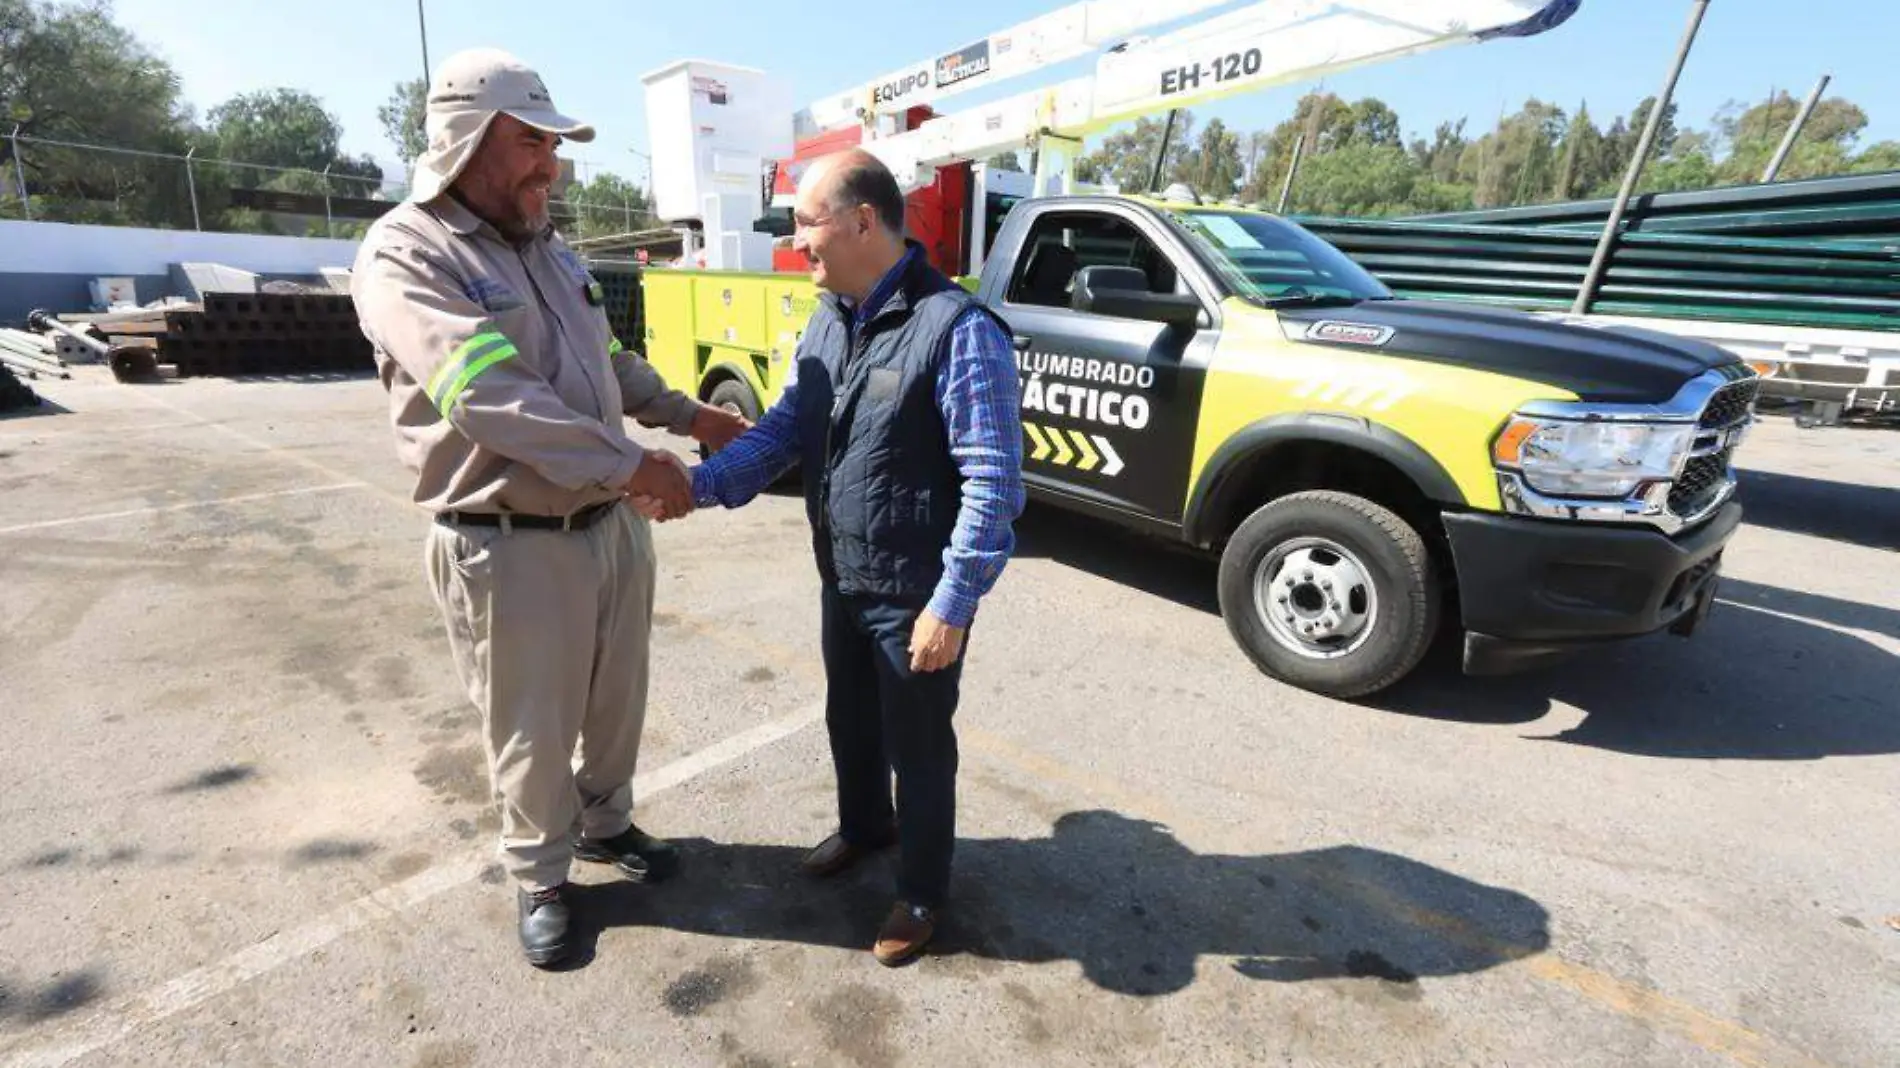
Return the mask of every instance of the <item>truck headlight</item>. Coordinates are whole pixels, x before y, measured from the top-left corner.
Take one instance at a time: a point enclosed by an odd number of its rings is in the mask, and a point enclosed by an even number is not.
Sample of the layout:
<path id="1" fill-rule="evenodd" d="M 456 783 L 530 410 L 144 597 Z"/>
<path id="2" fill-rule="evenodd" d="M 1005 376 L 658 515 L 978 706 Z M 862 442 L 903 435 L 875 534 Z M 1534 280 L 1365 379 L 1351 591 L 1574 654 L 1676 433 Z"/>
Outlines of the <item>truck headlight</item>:
<path id="1" fill-rule="evenodd" d="M 1494 462 L 1501 468 L 1519 471 L 1532 489 L 1551 496 L 1615 499 L 1628 498 L 1643 484 L 1672 479 L 1694 440 L 1695 426 L 1687 424 L 1553 418 L 1518 415 L 1507 424 L 1494 443 Z"/>

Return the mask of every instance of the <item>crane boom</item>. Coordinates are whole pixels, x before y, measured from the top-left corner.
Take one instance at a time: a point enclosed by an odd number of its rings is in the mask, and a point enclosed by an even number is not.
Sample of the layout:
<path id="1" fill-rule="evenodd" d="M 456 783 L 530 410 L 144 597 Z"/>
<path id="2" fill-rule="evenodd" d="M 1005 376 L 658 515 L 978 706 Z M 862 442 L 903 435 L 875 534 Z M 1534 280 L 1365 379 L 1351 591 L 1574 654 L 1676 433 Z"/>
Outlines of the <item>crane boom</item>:
<path id="1" fill-rule="evenodd" d="M 907 190 L 929 182 L 936 166 L 1028 146 L 1040 149 L 1036 190 L 1051 193 L 1068 187 L 1067 170 L 1084 136 L 1144 114 L 1199 105 L 1232 95 L 1333 74 L 1346 69 L 1441 48 L 1507 36 L 1529 36 L 1556 27 L 1573 15 L 1582 0 L 1264 0 L 1160 37 L 1133 42 L 1099 56 L 1094 73 L 963 112 L 928 120 L 912 131 L 868 139 L 863 146 L 889 165 Z"/>
<path id="2" fill-rule="evenodd" d="M 808 130 L 824 130 L 865 123 L 876 115 L 893 114 L 1091 54 L 1137 31 L 1229 4 L 1234 0 L 1084 0 L 990 35 L 967 46 L 912 63 L 839 94 L 813 103 L 794 118 L 797 125 Z"/>

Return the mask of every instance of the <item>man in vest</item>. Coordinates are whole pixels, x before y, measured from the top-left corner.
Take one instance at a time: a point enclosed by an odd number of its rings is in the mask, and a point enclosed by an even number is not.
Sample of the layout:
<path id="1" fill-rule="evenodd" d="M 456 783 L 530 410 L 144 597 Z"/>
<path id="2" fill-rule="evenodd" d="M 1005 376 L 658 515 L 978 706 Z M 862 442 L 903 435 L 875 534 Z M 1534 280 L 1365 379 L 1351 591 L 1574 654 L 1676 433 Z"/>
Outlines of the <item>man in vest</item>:
<path id="1" fill-rule="evenodd" d="M 418 161 L 411 196 L 373 225 L 358 251 L 351 293 L 387 390 L 399 456 L 417 477 L 414 500 L 434 516 L 427 547 L 428 580 L 443 617 L 460 682 L 479 711 L 490 782 L 501 805 L 500 858 L 518 888 L 520 943 L 530 963 L 550 966 L 567 954 L 570 911 L 564 893 L 571 859 L 609 863 L 634 880 L 658 879 L 674 865 L 676 850 L 632 825 L 632 785 L 644 718 L 656 563 L 648 523 L 622 503 L 629 494 L 690 508 L 686 467 L 665 451 L 644 449 L 626 436 L 623 415 L 719 448 L 745 430 L 744 421 L 670 388 L 645 360 L 615 339 L 603 308 L 602 289 L 552 229 L 547 207 L 561 139 L 592 140 L 592 128 L 557 113 L 538 74 L 505 53 L 484 48 L 451 56 L 436 73 L 425 107 L 429 149 Z"/>
<path id="2" fill-rule="evenodd" d="M 1009 333 L 983 305 L 928 263 L 921 245 L 904 239 L 904 201 L 893 175 L 873 155 L 857 149 L 816 163 L 801 183 L 794 214 L 797 247 L 809 254 L 823 297 L 798 347 L 792 380 L 760 423 L 693 471 L 694 503 L 739 508 L 798 462 L 823 592 L 822 645 L 828 686 L 827 721 L 837 783 L 839 826 L 801 862 L 813 876 L 834 875 L 894 841 L 900 848 L 898 900 L 873 942 L 876 959 L 891 966 L 913 958 L 930 940 L 947 894 L 954 840 L 957 743 L 953 727 L 968 628 L 1014 548 L 1013 523 L 1023 508 L 1019 382 Z"/>

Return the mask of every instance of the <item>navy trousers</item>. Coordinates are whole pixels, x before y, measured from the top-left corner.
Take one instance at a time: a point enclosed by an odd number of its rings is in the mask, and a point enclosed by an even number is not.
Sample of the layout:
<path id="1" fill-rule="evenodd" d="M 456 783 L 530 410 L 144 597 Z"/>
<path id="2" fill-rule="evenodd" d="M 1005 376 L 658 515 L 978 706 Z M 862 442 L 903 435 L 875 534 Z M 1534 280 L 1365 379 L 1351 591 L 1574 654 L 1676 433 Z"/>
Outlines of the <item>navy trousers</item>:
<path id="1" fill-rule="evenodd" d="M 909 642 L 920 608 L 870 598 L 845 596 L 827 585 L 822 606 L 822 649 L 827 678 L 827 724 L 836 777 L 840 832 L 849 843 L 868 845 L 883 841 L 895 816 L 899 831 L 900 864 L 897 891 L 902 901 L 938 908 L 947 895 L 955 835 L 955 783 L 959 756 L 953 725 L 967 640 L 956 662 L 936 672 L 911 672 Z M 891 778 L 896 777 L 894 809 Z"/>

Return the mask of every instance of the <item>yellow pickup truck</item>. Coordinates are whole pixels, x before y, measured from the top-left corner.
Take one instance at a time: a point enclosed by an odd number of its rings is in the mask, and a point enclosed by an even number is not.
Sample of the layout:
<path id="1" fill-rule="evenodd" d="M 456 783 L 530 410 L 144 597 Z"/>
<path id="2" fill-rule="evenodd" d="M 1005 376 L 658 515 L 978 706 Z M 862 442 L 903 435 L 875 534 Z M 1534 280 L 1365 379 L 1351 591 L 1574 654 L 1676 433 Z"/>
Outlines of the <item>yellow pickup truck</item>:
<path id="1" fill-rule="evenodd" d="M 1022 200 L 1002 221 L 980 276 L 963 281 L 1012 327 L 1021 377 L 1025 472 L 1031 499 L 1219 554 L 1218 601 L 1235 641 L 1265 673 L 1312 691 L 1357 698 L 1393 685 L 1417 665 L 1442 624 L 1463 629 L 1465 671 L 1484 675 L 1534 664 L 1594 642 L 1670 630 L 1687 636 L 1710 610 L 1724 546 L 1741 521 L 1730 460 L 1752 420 L 1758 379 L 1740 359 L 1718 347 L 1658 333 L 1570 325 L 1521 312 L 1401 300 L 1338 250 L 1293 223 L 1266 213 L 1185 201 L 1086 195 Z M 701 397 L 755 417 L 778 395 L 816 296 L 804 275 L 653 269 L 643 275 L 646 355 L 670 382 L 695 384 Z"/>

